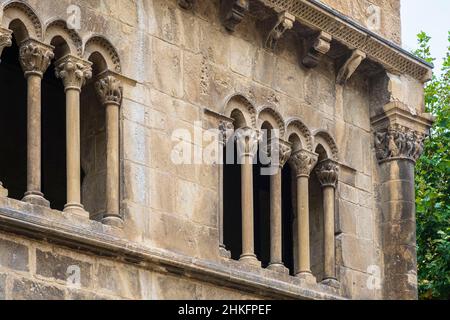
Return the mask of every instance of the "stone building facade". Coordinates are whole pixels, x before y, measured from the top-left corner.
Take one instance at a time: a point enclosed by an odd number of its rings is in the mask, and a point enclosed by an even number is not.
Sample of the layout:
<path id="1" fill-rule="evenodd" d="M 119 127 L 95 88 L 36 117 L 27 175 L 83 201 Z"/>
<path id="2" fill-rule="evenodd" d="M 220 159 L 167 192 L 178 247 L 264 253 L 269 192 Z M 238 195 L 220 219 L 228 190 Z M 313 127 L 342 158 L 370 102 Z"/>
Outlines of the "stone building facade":
<path id="1" fill-rule="evenodd" d="M 415 299 L 417 295 L 414 189 L 414 165 L 434 119 L 424 112 L 423 84 L 430 79 L 432 67 L 401 49 L 399 0 L 105 0 L 0 0 L 0 133 L 0 299 Z M 203 161 L 208 151 L 223 156 L 236 147 L 238 164 L 223 163 L 220 156 L 210 164 Z M 264 175 L 261 154 L 268 154 L 273 174 Z M 270 152 L 259 152 L 266 132 L 277 132 L 269 139 Z M 176 163 L 178 158 L 194 159 L 192 163 Z"/>

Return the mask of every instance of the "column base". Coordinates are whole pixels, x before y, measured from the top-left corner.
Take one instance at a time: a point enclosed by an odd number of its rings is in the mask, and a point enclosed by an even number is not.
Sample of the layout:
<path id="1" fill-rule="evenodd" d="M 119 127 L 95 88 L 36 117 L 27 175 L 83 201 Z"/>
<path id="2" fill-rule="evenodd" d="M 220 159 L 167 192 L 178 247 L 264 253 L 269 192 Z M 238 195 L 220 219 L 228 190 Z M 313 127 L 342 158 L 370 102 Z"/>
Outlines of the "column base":
<path id="1" fill-rule="evenodd" d="M 242 256 L 241 254 L 239 261 L 246 264 L 257 267 L 261 267 L 262 266 L 260 261 L 257 259 L 256 255 L 252 254 L 243 254 Z"/>
<path id="2" fill-rule="evenodd" d="M 8 195 L 8 191 L 7 189 L 3 187 L 2 183 L 0 181 L 0 197 L 7 197 Z"/>
<path id="3" fill-rule="evenodd" d="M 107 216 L 102 219 L 102 223 L 106 225 L 119 228 L 123 228 L 123 220 L 121 217 L 117 216 Z"/>
<path id="4" fill-rule="evenodd" d="M 284 266 L 284 264 L 280 263 L 272 263 L 266 268 L 272 271 L 285 274 L 289 274 L 289 269 Z"/>
<path id="5" fill-rule="evenodd" d="M 226 247 L 221 245 L 219 248 L 219 254 L 222 258 L 231 259 L 231 253 L 230 251 L 226 249 Z"/>
<path id="6" fill-rule="evenodd" d="M 77 216 L 81 218 L 89 220 L 90 218 L 90 214 L 86 211 L 84 209 L 83 205 L 79 204 L 66 204 L 64 208 L 64 212 L 69 214 Z"/>
<path id="7" fill-rule="evenodd" d="M 341 288 L 340 287 L 340 283 L 337 280 L 336 278 L 327 278 L 323 280 L 322 280 L 321 284 L 337 289 Z"/>
<path id="8" fill-rule="evenodd" d="M 22 201 L 30 204 L 45 207 L 50 208 L 50 202 L 44 198 L 44 197 L 43 193 L 34 191 L 31 191 L 26 193 Z"/>
<path id="9" fill-rule="evenodd" d="M 296 274 L 297 279 L 298 278 L 305 281 L 306 283 L 311 284 L 315 284 L 317 283 L 317 279 L 316 278 L 312 273 L 308 271 L 306 272 L 303 271 Z"/>

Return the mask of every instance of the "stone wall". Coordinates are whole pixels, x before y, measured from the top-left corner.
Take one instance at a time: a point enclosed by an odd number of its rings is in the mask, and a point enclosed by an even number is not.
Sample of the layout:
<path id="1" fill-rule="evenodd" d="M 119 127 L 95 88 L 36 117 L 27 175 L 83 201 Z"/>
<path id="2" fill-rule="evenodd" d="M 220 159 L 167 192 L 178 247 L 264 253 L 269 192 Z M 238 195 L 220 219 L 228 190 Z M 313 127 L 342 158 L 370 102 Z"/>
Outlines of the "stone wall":
<path id="1" fill-rule="evenodd" d="M 350 17 L 365 27 L 400 45 L 401 43 L 401 23 L 400 0 L 355 0 L 351 1 L 345 0 L 321 0 L 322 2 L 339 11 L 345 15 Z"/>
<path id="2" fill-rule="evenodd" d="M 77 4 L 81 8 L 82 28 L 79 32 L 84 39 L 95 33 L 101 34 L 110 40 L 120 55 L 124 79 L 124 98 L 121 113 L 121 128 L 122 210 L 125 222 L 123 238 L 143 246 L 165 250 L 201 260 L 222 264 L 224 268 L 239 269 L 239 264 L 222 258 L 219 253 L 218 206 L 218 168 L 214 165 L 174 165 L 170 160 L 173 147 L 171 136 L 175 129 L 185 129 L 193 135 L 199 129 L 208 127 L 204 107 L 222 114 L 227 98 L 237 93 L 247 96 L 257 107 L 272 106 L 286 119 L 299 116 L 311 131 L 325 130 L 333 136 L 339 149 L 339 161 L 342 165 L 336 203 L 337 210 L 336 235 L 337 242 L 338 278 L 341 284 L 339 296 L 358 299 L 381 299 L 381 286 L 368 287 L 375 270 L 383 270 L 382 256 L 373 182 L 373 173 L 376 165 L 370 121 L 371 85 L 363 73 L 356 73 L 345 86 L 337 86 L 334 61 L 326 56 L 316 69 L 306 69 L 299 65 L 293 32 L 287 32 L 274 53 L 262 47 L 263 39 L 253 18 L 246 17 L 233 35 L 223 29 L 218 14 L 219 0 L 200 0 L 192 11 L 181 10 L 175 0 L 146 0 L 50 1 L 28 0 L 43 21 L 65 16 L 68 4 Z M 128 298 L 145 299 L 168 298 L 256 298 L 260 296 L 167 274 L 138 268 L 116 260 L 109 260 L 7 234 L 0 233 L 0 298 Z M 383 20 L 381 35 L 400 43 L 399 0 L 373 2 L 382 8 Z M 368 1 L 330 1 L 330 5 L 360 21 L 363 17 Z M 75 290 L 66 285 L 65 270 L 71 264 L 82 265 L 82 288 Z M 90 198 L 87 207 L 98 213 L 102 210 L 102 189 L 96 189 L 99 199 Z M 92 141 L 85 142 L 93 162 L 102 157 L 102 150 L 93 150 Z M 296 282 L 292 279 L 263 271 L 255 272 L 291 284 Z M 101 129 L 89 139 L 102 140 Z M 328 289 L 316 284 L 314 290 L 325 293 Z M 85 192 L 90 193 L 95 186 L 85 185 Z M 203 142 L 193 142 L 193 147 L 203 147 Z M 101 165 L 96 177 L 102 177 Z"/>

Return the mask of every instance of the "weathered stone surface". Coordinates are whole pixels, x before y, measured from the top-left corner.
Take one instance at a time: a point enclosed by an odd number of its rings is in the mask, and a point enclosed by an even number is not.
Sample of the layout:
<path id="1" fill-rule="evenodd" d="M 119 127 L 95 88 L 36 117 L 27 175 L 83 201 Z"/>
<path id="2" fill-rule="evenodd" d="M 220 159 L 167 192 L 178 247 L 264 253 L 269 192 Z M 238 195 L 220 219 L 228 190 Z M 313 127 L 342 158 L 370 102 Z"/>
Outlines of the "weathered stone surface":
<path id="1" fill-rule="evenodd" d="M 0 267 L 8 268 L 19 271 L 29 271 L 29 248 L 24 245 L 10 241 L 6 240 L 0 239 Z"/>
<path id="2" fill-rule="evenodd" d="M 42 251 L 38 249 L 36 251 L 36 274 L 48 278 L 64 281 L 64 283 L 72 283 L 75 285 L 81 285 L 84 287 L 89 287 L 91 283 L 91 275 L 92 265 L 89 263 L 71 258 L 63 255 Z M 70 278 L 75 276 L 78 277 L 78 272 L 79 270 L 80 284 L 76 283 L 70 282 Z"/>
<path id="3" fill-rule="evenodd" d="M 35 299 L 249 299 L 286 297 L 306 298 L 343 297 L 357 299 L 389 298 L 393 289 L 397 298 L 414 298 L 415 286 L 414 174 L 412 158 L 399 161 L 391 154 L 384 157 L 387 162 L 380 164 L 377 144 L 372 133 L 384 128 L 381 118 L 392 104 L 403 110 L 400 117 L 411 130 L 424 133 L 431 120 L 424 115 L 422 80 L 419 76 L 395 75 L 336 42 L 308 44 L 304 36 L 312 31 L 299 21 L 291 26 L 292 19 L 282 20 L 271 10 L 239 16 L 239 24 L 232 33 L 226 30 L 220 17 L 220 0 L 196 0 L 194 6 L 181 8 L 176 0 L 120 1 L 55 0 L 49 1 L 29 0 L 9 9 L 6 0 L 0 0 L 2 22 L 0 28 L 0 53 L 8 51 L 11 19 L 23 19 L 34 10 L 37 16 L 24 21 L 31 37 L 56 46 L 54 52 L 58 57 L 69 50 L 75 61 L 91 61 L 94 79 L 81 88 L 80 102 L 81 201 L 93 221 L 79 219 L 70 214 L 31 205 L 7 198 L 3 187 L 10 189 L 10 197 L 26 186 L 13 186 L 9 178 L 0 177 L 0 215 L 8 224 L 14 224 L 20 235 L 0 234 L 0 298 Z M 243 264 L 219 254 L 224 235 L 222 203 L 238 199 L 224 199 L 221 181 L 224 173 L 220 165 L 200 163 L 176 165 L 170 157 L 180 148 L 172 135 L 177 130 L 183 130 L 189 150 L 203 152 L 211 142 L 198 129 L 218 129 L 223 122 L 260 129 L 264 127 L 280 128 L 285 141 L 291 142 L 293 147 L 316 153 L 320 162 L 332 158 L 340 168 L 334 200 L 328 188 L 326 207 L 335 206 L 335 215 L 329 210 L 325 220 L 324 191 L 314 172 L 309 180 L 309 208 L 296 202 L 295 186 L 285 198 L 292 202 L 294 216 L 299 205 L 310 211 L 310 267 L 317 282 L 325 277 L 324 247 L 336 252 L 335 267 L 342 292 L 338 294 L 336 288 Z M 400 0 L 323 0 L 329 5 L 367 27 L 374 28 L 373 13 L 380 9 L 381 24 L 375 32 L 395 42 L 400 42 Z M 115 104 L 122 98 L 117 120 L 107 122 L 106 107 L 97 99 L 94 84 L 105 67 L 120 80 L 124 90 L 104 91 L 104 95 L 116 94 Z M 107 171 L 112 157 L 121 174 L 110 185 L 119 184 L 115 213 L 123 216 L 123 228 L 110 227 L 100 223 L 107 212 Z M 82 24 L 79 30 L 65 30 L 62 23 L 52 23 L 44 28 L 38 26 L 38 21 L 54 21 L 56 17 L 66 19 L 68 6 L 73 4 L 82 8 Z M 315 68 L 306 68 L 302 63 L 304 52 L 312 46 L 322 50 Z M 373 264 L 383 271 L 382 288 L 372 290 L 366 286 Z M 66 285 L 67 269 L 73 265 L 81 268 L 81 288 Z M 0 173 L 10 170 L 4 163 L 15 163 L 2 148 L 4 141 L 0 146 Z M 8 100 L 13 89 L 7 74 L 0 88 L 1 96 Z M 120 141 L 111 153 L 106 132 L 112 127 L 120 135 L 109 140 Z M 68 32 L 68 49 L 52 39 L 54 35 Z M 74 71 L 80 65 L 68 66 L 63 71 L 71 74 L 75 85 L 83 82 Z M 355 53 L 357 69 L 339 68 Z M 385 150 L 411 150 L 397 138 L 398 147 L 391 143 Z M 10 139 L 4 130 L 5 108 L 0 109 L 0 133 Z M 44 179 L 44 189 L 62 188 Z M 164 267 L 155 263 L 159 253 L 164 257 Z M 299 248 L 298 233 L 294 232 L 294 251 Z M 241 184 L 241 177 L 236 173 L 233 190 Z M 26 238 L 25 230 L 42 242 Z M 33 9 L 19 14 L 27 4 Z M 324 227 L 326 220 L 328 228 L 325 242 Z M 47 114 L 49 103 L 41 106 Z M 15 68 L 1 65 L 3 71 Z M 243 230 L 233 226 L 236 235 Z M 390 62 L 399 63 L 393 55 Z M 20 71 L 15 77 L 24 79 Z M 90 35 L 102 35 L 90 40 Z"/>
<path id="4" fill-rule="evenodd" d="M 13 285 L 11 293 L 11 299 L 16 300 L 62 300 L 65 298 L 64 291 L 58 288 L 53 286 L 49 286 L 44 284 L 26 279 L 18 279 L 13 281 Z"/>

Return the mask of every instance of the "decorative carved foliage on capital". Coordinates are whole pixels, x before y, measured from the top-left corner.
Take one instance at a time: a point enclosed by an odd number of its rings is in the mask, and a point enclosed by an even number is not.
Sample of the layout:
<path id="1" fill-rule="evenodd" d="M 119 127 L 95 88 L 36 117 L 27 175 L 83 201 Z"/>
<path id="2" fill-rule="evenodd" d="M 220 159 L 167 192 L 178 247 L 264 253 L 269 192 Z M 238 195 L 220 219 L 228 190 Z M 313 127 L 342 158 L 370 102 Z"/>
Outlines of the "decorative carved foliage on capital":
<path id="1" fill-rule="evenodd" d="M 255 156 L 258 150 L 258 145 L 262 139 L 262 135 L 260 131 L 254 129 L 249 127 L 239 128 L 241 129 L 236 130 L 235 137 L 237 144 L 237 149 L 239 158 L 240 157 L 248 156 L 253 157 Z"/>
<path id="2" fill-rule="evenodd" d="M 331 46 L 332 36 L 325 32 L 321 31 L 317 37 L 313 40 L 310 47 L 302 61 L 303 65 L 308 68 L 312 68 L 316 67 L 319 63 L 323 55 L 329 52 Z"/>
<path id="3" fill-rule="evenodd" d="M 122 101 L 123 88 L 121 82 L 118 78 L 111 74 L 107 73 L 99 78 L 95 84 L 97 95 L 101 103 L 104 105 L 114 104 L 120 106 Z"/>
<path id="4" fill-rule="evenodd" d="M 221 0 L 220 9 L 222 21 L 225 27 L 228 31 L 233 32 L 238 24 L 242 21 L 245 15 L 249 10 L 249 0 Z"/>
<path id="5" fill-rule="evenodd" d="M 393 125 L 385 129 L 379 130 L 375 132 L 375 146 L 377 158 L 380 163 L 392 160 L 405 159 L 410 160 L 415 162 L 422 155 L 424 148 L 424 141 L 427 137 L 427 135 L 410 129 L 399 125 Z"/>
<path id="6" fill-rule="evenodd" d="M 331 187 L 336 188 L 338 180 L 339 174 L 339 167 L 338 163 L 332 160 L 328 159 L 323 161 L 319 163 L 317 169 L 316 168 L 316 173 L 320 183 L 321 183 L 322 187 Z"/>
<path id="7" fill-rule="evenodd" d="M 219 130 L 220 134 L 219 141 L 221 144 L 225 146 L 233 135 L 234 131 L 234 126 L 231 122 L 225 121 L 220 121 L 219 126 Z"/>
<path id="8" fill-rule="evenodd" d="M 267 150 L 268 150 L 267 154 L 269 158 L 272 167 L 278 167 L 283 168 L 289 159 L 291 155 L 292 151 L 292 147 L 291 143 L 285 141 L 277 138 L 274 138 L 269 142 Z"/>
<path id="9" fill-rule="evenodd" d="M 341 85 L 344 85 L 351 77 L 362 62 L 362 61 L 366 59 L 366 54 L 360 50 L 359 49 L 355 49 L 340 69 L 338 73 L 337 79 L 337 83 Z"/>
<path id="10" fill-rule="evenodd" d="M 12 31 L 8 29 L 2 28 L 0 26 L 0 57 L 2 53 L 4 48 L 6 47 L 10 47 L 12 44 Z"/>
<path id="11" fill-rule="evenodd" d="M 295 20 L 295 16 L 287 12 L 283 12 L 279 14 L 279 16 L 274 25 L 269 32 L 265 43 L 265 47 L 269 49 L 274 50 L 278 42 L 286 31 L 292 29 L 294 25 Z"/>
<path id="12" fill-rule="evenodd" d="M 182 8 L 186 10 L 188 10 L 192 9 L 195 3 L 195 0 L 178 0 L 178 5 Z"/>
<path id="13" fill-rule="evenodd" d="M 313 169 L 316 165 L 318 160 L 318 155 L 309 151 L 305 150 L 301 150 L 294 152 L 291 156 L 289 160 L 295 171 L 297 177 L 305 176 L 303 177 L 309 177 Z"/>
<path id="14" fill-rule="evenodd" d="M 34 74 L 38 75 L 42 77 L 45 72 L 49 66 L 53 57 L 54 59 L 53 47 L 32 39 L 28 39 L 21 44 L 19 53 L 20 61 L 21 66 L 26 76 L 30 74 Z"/>
<path id="15" fill-rule="evenodd" d="M 56 66 L 55 70 L 56 74 L 56 77 L 62 79 L 66 90 L 71 89 L 81 90 L 82 86 L 86 83 L 86 81 L 92 77 L 92 63 L 71 55 L 69 55 L 62 58 L 56 62 Z"/>

